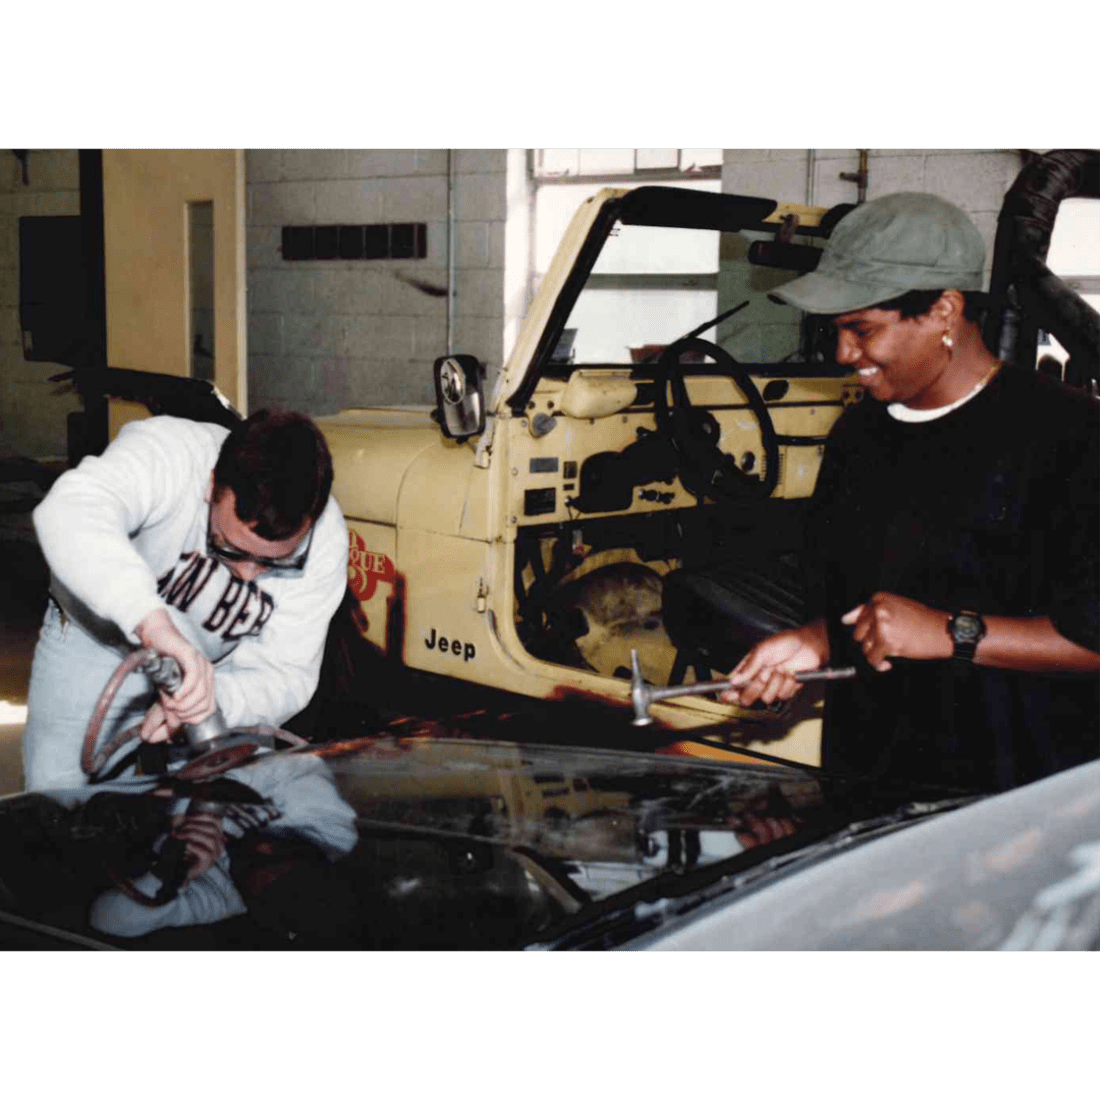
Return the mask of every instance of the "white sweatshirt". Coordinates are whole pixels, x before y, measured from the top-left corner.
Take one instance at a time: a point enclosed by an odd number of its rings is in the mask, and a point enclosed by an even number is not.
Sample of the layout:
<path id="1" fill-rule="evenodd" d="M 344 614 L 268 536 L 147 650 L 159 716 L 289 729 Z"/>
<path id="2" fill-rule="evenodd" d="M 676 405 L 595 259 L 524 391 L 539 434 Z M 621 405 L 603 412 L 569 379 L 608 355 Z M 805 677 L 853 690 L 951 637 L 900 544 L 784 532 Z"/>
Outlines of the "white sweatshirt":
<path id="1" fill-rule="evenodd" d="M 181 631 L 214 662 L 218 702 L 229 728 L 262 724 L 277 726 L 304 707 L 315 690 L 329 621 L 344 593 L 347 576 L 348 533 L 340 508 L 332 496 L 315 527 L 306 568 L 299 574 L 264 574 L 249 583 L 236 578 L 224 563 L 206 554 L 208 507 L 205 496 L 227 428 L 162 416 L 126 424 L 101 457 L 88 457 L 58 479 L 32 517 L 51 575 L 51 587 L 68 613 L 103 644 L 112 644 L 112 623 L 134 644 L 140 644 L 134 628 L 153 610 L 167 608 Z"/>

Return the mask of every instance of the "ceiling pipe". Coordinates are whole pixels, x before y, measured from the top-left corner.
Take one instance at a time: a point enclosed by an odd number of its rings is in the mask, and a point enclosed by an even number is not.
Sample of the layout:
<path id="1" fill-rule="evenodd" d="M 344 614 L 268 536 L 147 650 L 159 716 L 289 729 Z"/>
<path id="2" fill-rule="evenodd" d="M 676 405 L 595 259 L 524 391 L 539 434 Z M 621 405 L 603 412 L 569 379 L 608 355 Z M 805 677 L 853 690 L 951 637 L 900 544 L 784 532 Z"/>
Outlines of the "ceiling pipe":
<path id="1" fill-rule="evenodd" d="M 446 341 L 446 351 L 448 355 L 453 354 L 454 318 L 455 312 L 455 203 L 454 199 L 456 178 L 455 169 L 455 151 L 449 148 L 447 162 L 447 187 L 448 263 L 447 286 Z"/>
<path id="2" fill-rule="evenodd" d="M 841 173 L 839 177 L 843 180 L 856 183 L 858 187 L 857 204 L 862 204 L 866 201 L 869 170 L 869 150 L 862 148 L 859 152 L 859 167 L 856 173 Z"/>

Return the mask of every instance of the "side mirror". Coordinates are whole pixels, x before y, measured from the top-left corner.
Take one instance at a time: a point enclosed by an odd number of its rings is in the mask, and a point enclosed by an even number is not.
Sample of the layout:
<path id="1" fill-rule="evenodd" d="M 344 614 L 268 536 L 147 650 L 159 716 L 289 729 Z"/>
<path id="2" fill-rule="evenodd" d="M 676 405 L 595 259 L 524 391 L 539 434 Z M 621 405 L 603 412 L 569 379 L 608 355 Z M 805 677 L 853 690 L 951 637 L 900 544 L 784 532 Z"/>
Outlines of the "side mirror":
<path id="1" fill-rule="evenodd" d="M 438 422 L 447 438 L 465 439 L 481 433 L 485 426 L 485 409 L 482 389 L 481 366 L 476 357 L 468 355 L 455 355 L 438 358 L 433 366 Z"/>

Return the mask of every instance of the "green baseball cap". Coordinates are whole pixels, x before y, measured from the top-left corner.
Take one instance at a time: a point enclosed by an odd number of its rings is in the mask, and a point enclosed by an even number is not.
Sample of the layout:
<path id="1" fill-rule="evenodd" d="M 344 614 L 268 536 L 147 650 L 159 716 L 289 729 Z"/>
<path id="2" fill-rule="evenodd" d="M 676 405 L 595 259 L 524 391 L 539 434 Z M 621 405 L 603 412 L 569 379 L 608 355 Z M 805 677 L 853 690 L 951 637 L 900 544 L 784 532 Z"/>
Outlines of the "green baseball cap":
<path id="1" fill-rule="evenodd" d="M 839 221 L 826 245 L 816 270 L 773 290 L 770 296 L 814 314 L 840 314 L 868 308 L 912 290 L 952 289 L 971 292 L 983 289 L 985 245 L 975 225 L 961 209 L 933 194 L 900 191 L 857 206 Z"/>

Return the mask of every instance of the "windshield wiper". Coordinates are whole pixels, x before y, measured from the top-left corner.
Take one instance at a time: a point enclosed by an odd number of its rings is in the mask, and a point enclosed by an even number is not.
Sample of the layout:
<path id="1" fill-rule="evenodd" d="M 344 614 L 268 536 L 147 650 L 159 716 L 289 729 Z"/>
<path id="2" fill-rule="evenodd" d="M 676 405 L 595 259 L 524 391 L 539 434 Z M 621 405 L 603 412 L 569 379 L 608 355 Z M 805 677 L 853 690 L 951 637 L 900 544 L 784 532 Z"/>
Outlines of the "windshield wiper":
<path id="1" fill-rule="evenodd" d="M 980 796 L 969 795 L 933 802 L 913 802 L 882 815 L 836 828 L 834 821 L 802 829 L 795 834 L 694 869 L 667 871 L 565 918 L 550 931 L 552 938 L 543 937 L 526 945 L 530 950 L 605 949 L 618 946 L 698 907 L 722 894 L 759 888 L 792 871 L 827 857 L 855 842 L 970 803 Z"/>

